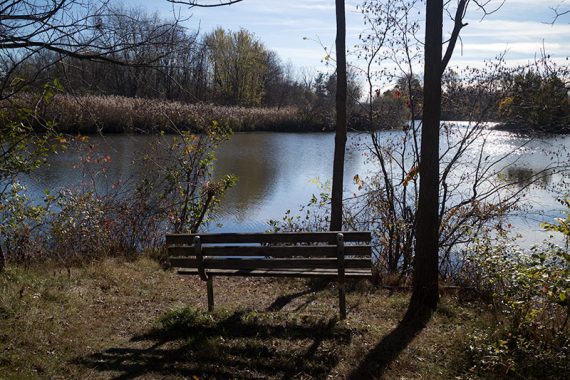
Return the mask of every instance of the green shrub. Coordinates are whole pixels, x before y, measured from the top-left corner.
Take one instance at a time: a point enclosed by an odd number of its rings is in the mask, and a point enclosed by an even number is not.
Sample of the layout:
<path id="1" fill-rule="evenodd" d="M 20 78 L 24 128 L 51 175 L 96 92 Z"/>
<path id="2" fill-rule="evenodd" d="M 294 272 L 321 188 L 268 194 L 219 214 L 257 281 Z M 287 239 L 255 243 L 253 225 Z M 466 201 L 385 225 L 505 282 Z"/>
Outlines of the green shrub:
<path id="1" fill-rule="evenodd" d="M 38 255 L 45 253 L 44 247 L 47 239 L 42 230 L 51 214 L 51 206 L 54 199 L 46 192 L 45 202 L 40 204 L 33 204 L 27 195 L 27 188 L 17 181 L 14 180 L 6 184 L 9 189 L 0 195 L 0 243 L 4 248 L 1 252 L 3 252 L 7 261 L 20 264 L 27 263 L 32 254 Z"/>
<path id="2" fill-rule="evenodd" d="M 474 254 L 471 259 L 473 266 L 477 268 L 478 276 L 474 284 L 490 301 L 493 321 L 471 335 L 468 344 L 468 353 L 470 364 L 473 370 L 490 375 L 505 376 L 516 375 L 526 378 L 565 378 L 570 370 L 570 340 L 568 323 L 570 315 L 570 255 L 567 249 L 548 243 L 534 247 L 527 251 L 504 244 L 498 244 L 496 239 L 480 241 Z"/>

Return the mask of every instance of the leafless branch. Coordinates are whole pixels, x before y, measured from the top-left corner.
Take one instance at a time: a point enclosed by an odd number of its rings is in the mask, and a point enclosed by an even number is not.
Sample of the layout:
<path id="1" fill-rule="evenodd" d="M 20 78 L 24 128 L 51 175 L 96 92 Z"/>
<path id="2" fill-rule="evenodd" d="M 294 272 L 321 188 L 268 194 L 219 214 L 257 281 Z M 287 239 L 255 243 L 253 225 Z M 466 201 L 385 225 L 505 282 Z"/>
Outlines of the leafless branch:
<path id="1" fill-rule="evenodd" d="M 483 13 L 482 19 L 500 10 L 504 4 L 506 0 L 502 0 L 500 4 L 490 8 L 491 2 L 494 0 L 459 0 L 454 18 L 450 16 L 454 22 L 454 25 L 442 62 L 441 72 L 443 73 L 451 60 L 457 42 L 460 37 L 460 33 L 463 28 L 469 24 L 462 22 L 465 18 L 469 5 L 470 1 L 472 1 Z M 449 11 L 447 8 L 446 10 L 449 15 Z"/>
<path id="2" fill-rule="evenodd" d="M 223 6 L 227 6 L 238 3 L 244 0 L 218 0 L 217 2 L 207 3 L 203 3 L 197 0 L 166 0 L 170 3 L 182 5 L 187 5 L 191 8 L 195 7 L 204 8 L 210 8 Z"/>
<path id="3" fill-rule="evenodd" d="M 554 25 L 560 18 L 570 14 L 570 9 L 566 6 L 562 5 L 566 2 L 562 0 L 559 5 L 550 8 L 554 14 L 553 18 L 550 24 Z"/>
<path id="4" fill-rule="evenodd" d="M 151 25 L 154 29 L 147 31 L 144 36 L 136 36 L 132 38 L 121 38 L 117 28 L 123 27 L 120 23 L 112 24 L 109 20 L 123 17 L 127 21 L 130 16 L 121 13 L 122 9 L 113 8 L 108 0 L 43 0 L 39 1 L 9 0 L 0 3 L 0 52 L 2 65 L 0 82 L 4 84 L 1 95 L 5 98 L 7 93 L 16 91 L 8 91 L 8 85 L 17 67 L 39 55 L 45 55 L 47 51 L 53 53 L 47 67 L 68 58 L 107 63 L 124 66 L 145 67 L 152 66 L 175 50 L 176 46 L 171 49 L 153 50 L 154 54 L 142 56 L 124 53 L 143 46 L 164 45 L 171 35 L 179 33 L 180 27 L 178 18 L 166 23 L 158 23 Z"/>

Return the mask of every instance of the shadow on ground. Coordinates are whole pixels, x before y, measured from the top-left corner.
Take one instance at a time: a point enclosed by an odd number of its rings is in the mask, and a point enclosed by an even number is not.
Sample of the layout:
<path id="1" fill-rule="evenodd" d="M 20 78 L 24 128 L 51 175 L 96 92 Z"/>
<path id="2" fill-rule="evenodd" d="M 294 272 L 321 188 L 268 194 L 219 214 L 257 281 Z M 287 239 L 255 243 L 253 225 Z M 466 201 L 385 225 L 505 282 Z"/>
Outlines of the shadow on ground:
<path id="1" fill-rule="evenodd" d="M 112 348 L 73 360 L 75 364 L 87 367 L 102 375 L 117 379 L 128 379 L 140 376 L 161 377 L 238 378 L 290 378 L 294 377 L 325 378 L 338 363 L 343 347 L 349 346 L 351 339 L 351 331 L 337 324 L 335 319 L 303 318 L 284 320 L 283 314 L 247 312 L 238 312 L 228 315 L 216 314 L 212 316 L 188 308 L 167 313 L 160 320 L 157 328 L 135 337 L 124 347 Z"/>
<path id="2" fill-rule="evenodd" d="M 313 295 L 313 297 L 309 297 L 305 302 L 295 308 L 294 310 L 298 311 L 302 309 L 315 299 L 315 294 L 325 289 L 329 284 L 331 280 L 320 278 L 316 278 L 310 280 L 308 289 L 294 293 L 280 296 L 265 310 L 270 311 L 278 311 L 283 309 L 293 301 L 304 296 L 309 295 Z"/>
<path id="3" fill-rule="evenodd" d="M 430 318 L 431 314 L 417 315 L 414 319 L 410 320 L 405 319 L 398 324 L 396 328 L 382 338 L 374 348 L 370 350 L 359 364 L 352 372 L 349 376 L 349 379 L 359 380 L 364 379 L 379 379 L 383 378 L 384 373 L 400 354 L 415 338 L 425 327 Z"/>

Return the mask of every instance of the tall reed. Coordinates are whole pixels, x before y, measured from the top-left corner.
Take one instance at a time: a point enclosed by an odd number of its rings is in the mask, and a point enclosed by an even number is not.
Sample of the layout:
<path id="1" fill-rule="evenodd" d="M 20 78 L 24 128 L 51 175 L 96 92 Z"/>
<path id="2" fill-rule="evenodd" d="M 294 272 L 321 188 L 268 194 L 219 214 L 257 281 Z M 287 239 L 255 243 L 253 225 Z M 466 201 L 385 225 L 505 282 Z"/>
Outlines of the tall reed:
<path id="1" fill-rule="evenodd" d="M 220 106 L 203 103 L 190 104 L 174 101 L 114 96 L 86 95 L 78 96 L 59 94 L 39 110 L 39 116 L 46 121 L 55 122 L 58 130 L 64 133 L 77 133 L 88 134 L 100 132 L 107 133 L 153 133 L 169 130 L 174 124 L 178 129 L 200 132 L 200 125 L 207 125 L 213 120 L 228 126 L 235 132 L 246 131 L 310 131 L 318 128 L 304 122 L 294 107 L 274 108 L 251 108 L 228 106 Z M 33 107 L 31 95 L 21 95 L 16 102 L 19 107 Z"/>

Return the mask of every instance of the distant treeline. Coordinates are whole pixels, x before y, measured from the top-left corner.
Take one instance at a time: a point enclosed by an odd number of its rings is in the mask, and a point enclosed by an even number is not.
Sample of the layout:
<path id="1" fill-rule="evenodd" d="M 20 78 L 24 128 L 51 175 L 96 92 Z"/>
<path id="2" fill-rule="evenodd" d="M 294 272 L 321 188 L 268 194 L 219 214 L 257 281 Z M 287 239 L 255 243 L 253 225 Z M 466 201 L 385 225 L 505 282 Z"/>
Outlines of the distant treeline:
<path id="1" fill-rule="evenodd" d="M 203 102 L 224 105 L 252 107 L 264 106 L 281 107 L 300 103 L 307 88 L 294 79 L 291 66 L 284 65 L 275 53 L 269 50 L 250 33 L 243 29 L 233 33 L 219 28 L 208 34 L 200 35 L 172 22 L 162 20 L 157 15 L 149 15 L 140 10 L 119 10 L 106 16 L 100 21 L 107 27 L 107 44 L 117 46 L 129 45 L 125 49 L 111 52 L 107 59 L 130 63 L 125 65 L 67 57 L 62 60 L 55 59 L 50 51 L 41 51 L 24 67 L 20 67 L 18 74 L 26 78 L 40 74 L 35 82 L 39 84 L 58 78 L 67 91 L 77 94 L 114 95 L 127 97 L 182 101 L 188 103 Z M 160 35 L 161 28 L 165 30 L 164 35 Z"/>
<path id="2" fill-rule="evenodd" d="M 229 31 L 219 28 L 207 34 L 201 34 L 182 27 L 175 21 L 167 21 L 139 10 L 118 9 L 100 18 L 100 22 L 106 26 L 104 39 L 108 45 L 129 47 L 114 50 L 108 59 L 131 64 L 125 65 L 71 58 L 56 59 L 54 51 L 40 51 L 17 68 L 12 77 L 35 78 L 28 93 L 40 92 L 43 84 L 57 78 L 63 85 L 64 91 L 74 96 L 57 96 L 44 108 L 42 117 L 56 122 L 62 131 L 90 133 L 99 130 L 110 132 L 153 132 L 173 124 L 182 129 L 197 129 L 197 122 L 210 116 L 228 124 L 235 130 L 312 131 L 334 129 L 336 77 L 334 73 L 297 72 L 290 64 L 284 64 L 275 53 L 267 48 L 247 30 Z M 568 71 L 541 71 L 531 66 L 502 72 L 492 79 L 481 76 L 469 81 L 450 71 L 444 77 L 442 120 L 499 121 L 506 128 L 524 131 L 542 130 L 549 132 L 567 132 L 570 113 L 568 102 Z M 350 71 L 348 83 L 348 105 L 349 127 L 355 130 L 404 128 L 408 120 L 421 118 L 423 98 L 422 80 L 416 76 L 396 78 L 394 85 L 386 85 L 384 89 L 366 89 L 373 94 L 366 94 L 355 71 Z"/>
<path id="3" fill-rule="evenodd" d="M 95 120 L 86 120 L 94 117 L 110 131 L 155 130 L 166 123 L 160 120 L 167 108 L 170 120 L 182 128 L 195 128 L 195 113 L 222 115 L 229 112 L 229 108 L 216 108 L 215 106 L 232 107 L 232 117 L 223 117 L 238 130 L 250 129 L 261 130 L 330 130 L 334 125 L 335 74 L 294 71 L 292 64 L 284 64 L 275 52 L 268 49 L 249 32 L 243 29 L 233 32 L 219 28 L 207 34 L 201 34 L 182 27 L 175 20 L 167 21 L 139 10 L 118 9 L 100 18 L 104 25 L 106 45 L 129 47 L 121 50 L 117 49 L 106 55 L 109 60 L 131 63 L 126 65 L 67 57 L 59 59 L 53 51 L 40 51 L 17 68 L 12 77 L 20 77 L 31 83 L 25 92 L 38 94 L 45 84 L 57 79 L 62 85 L 65 93 L 73 94 L 77 99 L 57 97 L 47 107 L 55 107 L 46 114 L 58 116 L 54 119 L 62 129 L 70 131 L 79 130 L 94 131 Z M 64 105 L 69 107 L 69 115 L 73 115 L 77 107 L 81 107 L 79 119 L 66 115 Z M 148 117 L 144 122 L 142 115 L 130 115 L 142 103 L 146 109 L 137 110 Z M 354 104 L 359 96 L 358 89 L 354 81 L 352 85 Z M 128 113 L 119 117 L 115 113 L 120 109 Z M 269 126 L 270 119 L 279 125 Z M 160 114 L 149 114 L 149 108 Z M 181 114 L 187 115 L 189 119 L 181 118 Z M 114 121 L 127 123 L 120 126 Z M 74 105 L 83 102 L 84 106 Z M 246 112 L 243 107 L 252 109 Z"/>

